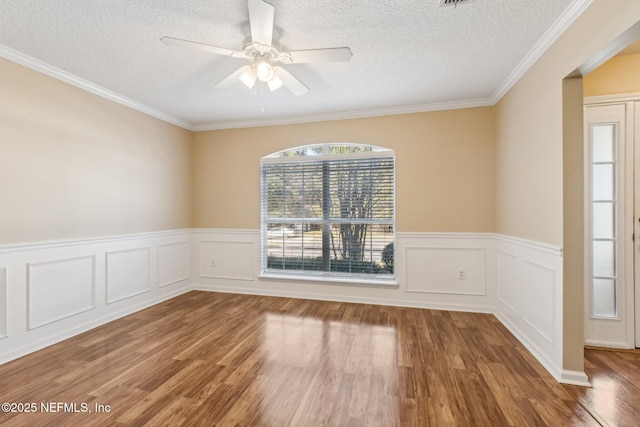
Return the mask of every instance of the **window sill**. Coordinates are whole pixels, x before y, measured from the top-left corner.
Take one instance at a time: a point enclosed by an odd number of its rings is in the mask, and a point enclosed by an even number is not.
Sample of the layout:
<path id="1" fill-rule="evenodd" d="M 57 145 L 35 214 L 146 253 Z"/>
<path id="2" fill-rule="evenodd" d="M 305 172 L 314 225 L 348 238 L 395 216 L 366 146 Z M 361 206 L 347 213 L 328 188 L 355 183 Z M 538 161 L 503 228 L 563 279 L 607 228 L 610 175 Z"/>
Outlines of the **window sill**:
<path id="1" fill-rule="evenodd" d="M 397 287 L 399 283 L 396 278 L 389 279 L 381 278 L 354 278 L 330 276 L 309 276 L 289 274 L 282 274 L 266 272 L 263 272 L 257 277 L 261 280 L 273 280 L 296 281 L 300 281 L 321 283 L 355 285 L 364 285 L 388 287 Z"/>

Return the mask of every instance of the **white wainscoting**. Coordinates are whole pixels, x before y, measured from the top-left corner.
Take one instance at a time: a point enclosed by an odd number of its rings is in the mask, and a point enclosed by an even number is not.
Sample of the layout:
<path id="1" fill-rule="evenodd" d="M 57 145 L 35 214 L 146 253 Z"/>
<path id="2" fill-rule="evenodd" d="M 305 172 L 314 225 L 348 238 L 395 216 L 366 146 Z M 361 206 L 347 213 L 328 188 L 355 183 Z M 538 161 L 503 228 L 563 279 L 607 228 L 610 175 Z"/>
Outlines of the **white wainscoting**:
<path id="1" fill-rule="evenodd" d="M 7 322 L 6 318 L 7 308 L 6 277 L 6 268 L 0 268 L 0 339 L 4 339 L 7 335 L 7 331 L 6 326 Z"/>
<path id="2" fill-rule="evenodd" d="M 499 319 L 528 349 L 558 381 L 584 385 L 588 384 L 585 373 L 571 373 L 571 378 L 563 377 L 562 360 L 563 323 L 562 312 L 563 307 L 562 272 L 563 265 L 561 248 L 517 238 L 498 235 L 496 252 L 497 264 L 497 299 L 494 313 Z"/>
<path id="3" fill-rule="evenodd" d="M 191 235 L 189 230 L 170 231 L 81 240 L 71 240 L 0 246 L 0 363 L 6 362 L 105 323 L 191 290 L 189 254 Z"/>
<path id="4" fill-rule="evenodd" d="M 157 246 L 157 265 L 158 287 L 164 287 L 189 280 L 189 268 L 190 262 L 189 241 L 184 240 L 175 243 L 163 244 Z"/>
<path id="5" fill-rule="evenodd" d="M 562 252 L 560 248 L 531 241 L 488 233 L 397 233 L 395 265 L 397 286 L 260 278 L 260 231 L 255 230 L 193 229 L 75 241 L 68 241 L 0 246 L 0 364 L 97 326 L 193 289 L 200 290 L 464 311 L 492 313 L 511 331 L 558 381 L 575 384 L 588 385 L 584 372 L 562 371 Z"/>
<path id="6" fill-rule="evenodd" d="M 27 329 L 31 330 L 95 308 L 95 255 L 84 256 L 50 261 L 32 262 L 27 263 L 27 310 L 28 316 Z"/>
<path id="7" fill-rule="evenodd" d="M 465 295 L 486 295 L 486 248 L 443 247 L 439 248 L 404 246 L 406 288 L 407 292 L 435 293 Z"/>
<path id="8" fill-rule="evenodd" d="M 251 281 L 255 280 L 255 276 L 256 247 L 253 237 L 248 241 L 238 240 L 243 238 L 247 234 L 234 232 L 235 233 L 228 233 L 220 239 L 204 240 L 198 240 L 198 254 L 199 278 L 221 279 Z"/>
<path id="9" fill-rule="evenodd" d="M 106 252 L 106 303 L 109 304 L 139 295 L 150 291 L 149 262 L 150 264 L 150 247 L 140 248 Z"/>
<path id="10" fill-rule="evenodd" d="M 556 300 L 555 295 L 558 289 L 555 277 L 555 269 L 551 264 L 547 265 L 542 265 L 525 258 L 523 261 L 524 265 L 524 300 L 523 321 L 550 344 L 554 345 L 557 340 L 556 334 L 553 327 L 558 323 L 556 317 L 559 313 L 555 310 Z"/>
<path id="11" fill-rule="evenodd" d="M 396 233 L 396 270 L 397 286 L 351 283 L 308 281 L 260 277 L 260 230 L 235 230 L 201 229 L 193 231 L 197 263 L 193 266 L 192 277 L 196 277 L 195 289 L 201 290 L 354 302 L 481 312 L 493 312 L 495 294 L 486 284 L 495 282 L 494 254 L 495 238 L 490 234 L 466 233 Z M 459 269 L 464 270 L 465 279 L 458 279 Z"/>

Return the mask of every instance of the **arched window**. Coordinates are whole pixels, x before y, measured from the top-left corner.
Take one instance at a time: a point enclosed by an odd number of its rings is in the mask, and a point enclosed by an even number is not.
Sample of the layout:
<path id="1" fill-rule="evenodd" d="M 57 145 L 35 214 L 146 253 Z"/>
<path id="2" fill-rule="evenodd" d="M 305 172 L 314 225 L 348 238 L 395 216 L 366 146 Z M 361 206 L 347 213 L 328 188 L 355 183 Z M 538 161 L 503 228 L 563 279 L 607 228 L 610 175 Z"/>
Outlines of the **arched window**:
<path id="1" fill-rule="evenodd" d="M 374 146 L 342 143 L 333 143 L 298 147 L 278 152 L 261 159 L 262 274 L 267 275 L 279 275 L 308 276 L 315 279 L 340 277 L 345 278 L 394 279 L 395 197 L 395 156 L 393 150 Z"/>

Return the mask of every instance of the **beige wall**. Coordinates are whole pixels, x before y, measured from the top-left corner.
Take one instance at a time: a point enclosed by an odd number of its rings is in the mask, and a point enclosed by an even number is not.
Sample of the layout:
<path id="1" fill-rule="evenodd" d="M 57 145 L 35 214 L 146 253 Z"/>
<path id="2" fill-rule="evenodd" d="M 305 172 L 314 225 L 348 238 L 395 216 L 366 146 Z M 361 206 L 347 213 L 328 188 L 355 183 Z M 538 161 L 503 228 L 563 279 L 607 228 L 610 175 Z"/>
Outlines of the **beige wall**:
<path id="1" fill-rule="evenodd" d="M 100 236 L 190 227 L 190 201 L 191 197 L 190 164 L 192 133 L 104 99 L 4 59 L 0 60 L 0 243 L 6 243 Z"/>
<path id="2" fill-rule="evenodd" d="M 564 241 L 564 221 L 571 219 L 564 216 L 563 195 L 582 191 L 582 182 L 574 179 L 563 181 L 563 177 L 572 175 L 571 171 L 563 171 L 563 134 L 575 135 L 577 131 L 563 128 L 563 79 L 592 57 L 624 31 L 640 20 L 640 3 L 636 0 L 595 0 L 588 8 L 536 63 L 496 106 L 496 174 L 496 226 L 498 232 L 562 246 L 564 251 L 564 268 L 576 268 L 566 262 L 582 255 L 566 251 L 582 251 L 576 244 Z M 566 298 L 563 302 L 563 346 L 564 368 L 581 371 L 583 367 L 582 341 L 583 333 L 583 320 L 582 281 L 575 274 L 563 282 L 565 296 L 578 296 L 576 301 Z M 566 146 L 564 156 L 580 156 L 581 152 Z M 565 168 L 576 163 L 564 159 Z M 577 203 L 575 198 L 566 197 L 567 203 Z M 572 207 L 576 213 L 580 210 Z"/>
<path id="3" fill-rule="evenodd" d="M 563 80 L 563 199 L 563 298 L 565 310 L 563 318 L 564 336 L 563 345 L 566 350 L 563 354 L 563 365 L 579 371 L 583 363 L 582 350 L 584 343 L 584 319 L 583 315 L 584 299 L 584 270 L 585 266 L 584 247 L 584 182 L 583 79 L 578 77 Z"/>
<path id="4" fill-rule="evenodd" d="M 584 77 L 584 96 L 594 96 L 633 93 L 640 93 L 640 54 L 633 54 L 631 55 L 615 56 L 592 72 Z"/>
<path id="5" fill-rule="evenodd" d="M 377 145 L 394 149 L 396 153 L 396 180 L 397 229 L 404 232 L 494 232 L 494 108 L 469 109 L 339 121 L 203 132 L 196 134 L 193 155 L 194 206 L 194 222 L 196 227 L 256 229 L 260 227 L 260 179 L 259 170 L 260 158 L 278 150 L 302 145 L 326 142 L 350 142 Z"/>
<path id="6" fill-rule="evenodd" d="M 636 0 L 594 0 L 591 5 L 508 93 L 496 106 L 497 126 L 496 165 L 497 169 L 496 214 L 497 232 L 562 246 L 562 81 L 568 75 L 601 50 L 621 33 L 640 20 L 640 3 Z"/>

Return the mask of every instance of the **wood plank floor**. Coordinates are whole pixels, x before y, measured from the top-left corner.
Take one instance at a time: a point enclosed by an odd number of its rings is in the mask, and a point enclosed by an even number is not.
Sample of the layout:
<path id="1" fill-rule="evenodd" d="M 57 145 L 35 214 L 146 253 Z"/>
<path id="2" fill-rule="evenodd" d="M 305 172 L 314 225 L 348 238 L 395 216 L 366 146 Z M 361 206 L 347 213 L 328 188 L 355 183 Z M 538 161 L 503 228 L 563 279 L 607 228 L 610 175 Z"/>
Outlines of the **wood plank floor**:
<path id="1" fill-rule="evenodd" d="M 572 396 L 594 416 L 603 425 L 637 427 L 640 423 L 640 351 L 636 350 L 628 351 L 615 351 L 602 349 L 586 348 L 585 353 L 585 371 L 594 387 L 590 388 L 565 386 Z"/>
<path id="2" fill-rule="evenodd" d="M 36 403 L 36 413 L 0 413 L 0 426 L 82 425 L 245 426 L 535 426 L 602 425 L 606 410 L 592 416 L 585 407 L 600 401 L 583 390 L 558 384 L 493 315 L 241 295 L 191 292 L 90 331 L 17 360 L 0 366 L 0 402 Z M 637 421 L 638 393 L 633 400 L 624 402 Z M 621 358 L 620 364 L 638 370 L 638 359 Z M 626 380 L 610 371 L 607 388 Z M 599 369 L 599 355 L 589 359 L 590 368 Z"/>

